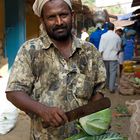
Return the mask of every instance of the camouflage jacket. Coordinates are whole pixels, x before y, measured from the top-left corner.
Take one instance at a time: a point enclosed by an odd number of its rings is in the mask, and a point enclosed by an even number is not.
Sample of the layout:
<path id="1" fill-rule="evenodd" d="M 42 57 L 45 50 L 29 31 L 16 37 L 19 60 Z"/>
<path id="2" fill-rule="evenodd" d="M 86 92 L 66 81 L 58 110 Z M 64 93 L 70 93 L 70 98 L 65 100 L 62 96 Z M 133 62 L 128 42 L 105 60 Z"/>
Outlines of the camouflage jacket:
<path id="1" fill-rule="evenodd" d="M 11 72 L 10 77 L 8 82 L 7 91 L 23 91 L 27 93 L 30 97 L 39 102 L 48 106 L 55 106 L 59 107 L 65 111 L 68 111 L 84 104 L 86 104 L 91 97 L 94 92 L 100 92 L 104 88 L 105 82 L 105 77 L 106 77 L 104 65 L 100 54 L 92 44 L 88 42 L 84 41 L 84 42 L 77 38 L 73 38 L 72 50 L 72 54 L 70 58 L 66 61 L 62 56 L 58 50 L 51 41 L 48 36 L 45 35 L 38 38 L 30 40 L 24 43 L 20 49 L 17 55 L 13 66 Z M 77 131 L 75 126 L 75 122 L 68 123 L 64 126 L 57 128 L 49 128 L 45 129 L 42 127 L 41 120 L 38 116 L 34 115 L 31 118 L 31 140 L 62 140 L 78 132 Z"/>

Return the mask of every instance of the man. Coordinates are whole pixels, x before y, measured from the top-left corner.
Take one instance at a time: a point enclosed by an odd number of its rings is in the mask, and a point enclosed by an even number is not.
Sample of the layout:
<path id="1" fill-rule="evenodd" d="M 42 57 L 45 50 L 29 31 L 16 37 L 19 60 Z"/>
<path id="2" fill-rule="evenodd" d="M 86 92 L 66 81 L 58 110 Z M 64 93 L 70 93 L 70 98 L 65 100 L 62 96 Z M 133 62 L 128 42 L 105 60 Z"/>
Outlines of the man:
<path id="1" fill-rule="evenodd" d="M 91 33 L 89 37 L 89 41 L 93 44 L 94 44 L 94 46 L 98 49 L 99 49 L 99 45 L 102 34 L 105 34 L 103 33 L 107 32 L 106 22 L 105 25 L 103 22 L 99 22 L 97 23 L 96 24 L 96 28 L 95 26 L 96 30 L 95 31 Z M 103 26 L 104 25 L 106 26 Z"/>
<path id="2" fill-rule="evenodd" d="M 132 61 L 132 60 L 134 56 L 135 43 L 134 39 L 135 41 L 135 37 L 136 31 L 132 29 L 129 29 L 125 28 L 124 31 L 125 32 L 124 35 L 123 39 L 124 53 L 124 61 Z"/>
<path id="3" fill-rule="evenodd" d="M 8 100 L 9 100 L 16 106 L 30 115 L 31 119 L 31 140 L 62 140 L 76 133 L 77 133 L 76 126 L 76 121 L 68 122 L 68 119 L 64 112 L 68 111 L 88 103 L 90 101 L 94 101 L 99 99 L 103 97 L 102 93 L 105 83 L 105 77 L 106 75 L 104 65 L 100 55 L 94 47 L 90 43 L 81 41 L 79 38 L 73 37 L 71 33 L 73 13 L 70 0 L 36 0 L 33 6 L 33 9 L 36 15 L 37 15 L 41 18 L 43 26 L 47 34 L 44 34 L 38 38 L 30 40 L 24 43 L 20 49 L 15 60 L 10 76 L 6 92 Z M 44 129 L 43 125 L 47 125 L 48 127 Z"/>
<path id="4" fill-rule="evenodd" d="M 97 11 L 96 11 L 93 18 L 95 25 L 95 29 L 90 33 L 89 40 L 93 45 L 94 43 L 94 46 L 98 49 L 99 49 L 99 45 L 102 34 L 106 33 L 108 30 L 108 22 L 110 22 L 110 21 L 107 10 L 99 11 L 101 10 Z"/>
<path id="5" fill-rule="evenodd" d="M 123 30 L 120 28 L 118 29 L 116 29 L 115 32 L 120 38 L 121 40 L 121 47 L 119 53 L 118 51 L 118 55 L 119 69 L 119 77 L 121 77 L 121 75 L 123 67 L 123 61 L 124 57 L 123 54 L 124 50 L 123 46 L 124 48 L 122 41 Z"/>
<path id="6" fill-rule="evenodd" d="M 115 30 L 115 33 L 121 38 L 122 38 L 123 32 L 124 31 L 120 28 L 119 28 Z"/>
<path id="7" fill-rule="evenodd" d="M 106 85 L 109 89 L 111 93 L 115 93 L 115 85 L 117 72 L 118 66 L 118 53 L 120 50 L 121 44 L 121 40 L 119 36 L 114 32 L 114 24 L 112 23 L 108 23 L 108 31 L 101 36 L 100 44 L 99 45 L 99 51 L 101 52 L 105 65 L 106 69 L 107 77 Z"/>

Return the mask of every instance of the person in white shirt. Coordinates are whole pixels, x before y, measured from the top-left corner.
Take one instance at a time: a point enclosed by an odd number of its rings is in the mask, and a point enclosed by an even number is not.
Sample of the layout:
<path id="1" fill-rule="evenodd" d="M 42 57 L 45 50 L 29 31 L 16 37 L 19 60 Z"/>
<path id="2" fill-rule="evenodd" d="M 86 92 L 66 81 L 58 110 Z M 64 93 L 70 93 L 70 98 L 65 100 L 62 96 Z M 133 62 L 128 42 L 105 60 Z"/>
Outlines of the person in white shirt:
<path id="1" fill-rule="evenodd" d="M 121 44 L 121 40 L 119 36 L 114 32 L 114 24 L 112 23 L 108 23 L 108 31 L 101 36 L 101 38 L 99 46 L 99 52 L 101 52 L 103 60 L 104 60 L 104 62 L 106 69 L 107 78 L 106 83 L 106 87 L 109 89 L 111 93 L 115 93 L 115 85 L 117 72 L 118 66 L 118 54 L 120 50 Z"/>
<path id="2" fill-rule="evenodd" d="M 88 32 L 87 34 L 87 30 L 84 26 L 84 28 L 82 28 L 81 33 L 82 31 L 81 38 L 82 40 L 86 40 L 89 36 Z"/>
<path id="3" fill-rule="evenodd" d="M 124 59 L 123 61 L 124 57 L 124 48 L 122 40 L 123 32 L 124 31 L 120 28 L 118 29 L 116 29 L 115 32 L 121 39 L 121 48 L 118 54 L 119 70 L 119 77 L 121 77 L 123 67 L 123 63 Z"/>

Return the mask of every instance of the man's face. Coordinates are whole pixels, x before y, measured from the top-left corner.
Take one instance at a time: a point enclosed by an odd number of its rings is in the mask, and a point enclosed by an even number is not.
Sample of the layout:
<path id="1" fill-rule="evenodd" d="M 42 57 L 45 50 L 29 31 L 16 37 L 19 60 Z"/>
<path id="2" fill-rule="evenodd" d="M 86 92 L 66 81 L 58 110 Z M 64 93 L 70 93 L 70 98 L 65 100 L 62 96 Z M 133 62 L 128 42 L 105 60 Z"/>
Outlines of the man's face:
<path id="1" fill-rule="evenodd" d="M 121 38 L 122 35 L 122 32 L 118 32 L 118 34 Z"/>
<path id="2" fill-rule="evenodd" d="M 42 13 L 42 20 L 44 24 L 46 31 L 49 37 L 55 40 L 60 41 L 61 41 L 65 40 L 71 36 L 72 22 L 72 16 L 73 14 L 68 5 L 62 0 L 53 0 L 49 1 L 44 5 Z"/>
<path id="3" fill-rule="evenodd" d="M 122 32 L 118 31 L 115 32 L 121 37 L 123 34 Z"/>

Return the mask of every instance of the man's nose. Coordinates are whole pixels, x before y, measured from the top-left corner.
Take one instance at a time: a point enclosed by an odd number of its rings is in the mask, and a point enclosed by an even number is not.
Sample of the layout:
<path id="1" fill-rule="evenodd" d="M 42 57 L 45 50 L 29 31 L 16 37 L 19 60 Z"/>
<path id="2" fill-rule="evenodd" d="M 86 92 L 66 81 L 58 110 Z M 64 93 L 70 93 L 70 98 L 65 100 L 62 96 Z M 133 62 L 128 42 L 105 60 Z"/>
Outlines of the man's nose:
<path id="1" fill-rule="evenodd" d="M 62 24 L 62 20 L 60 16 L 57 16 L 56 18 L 56 22 L 59 26 L 60 25 Z"/>

